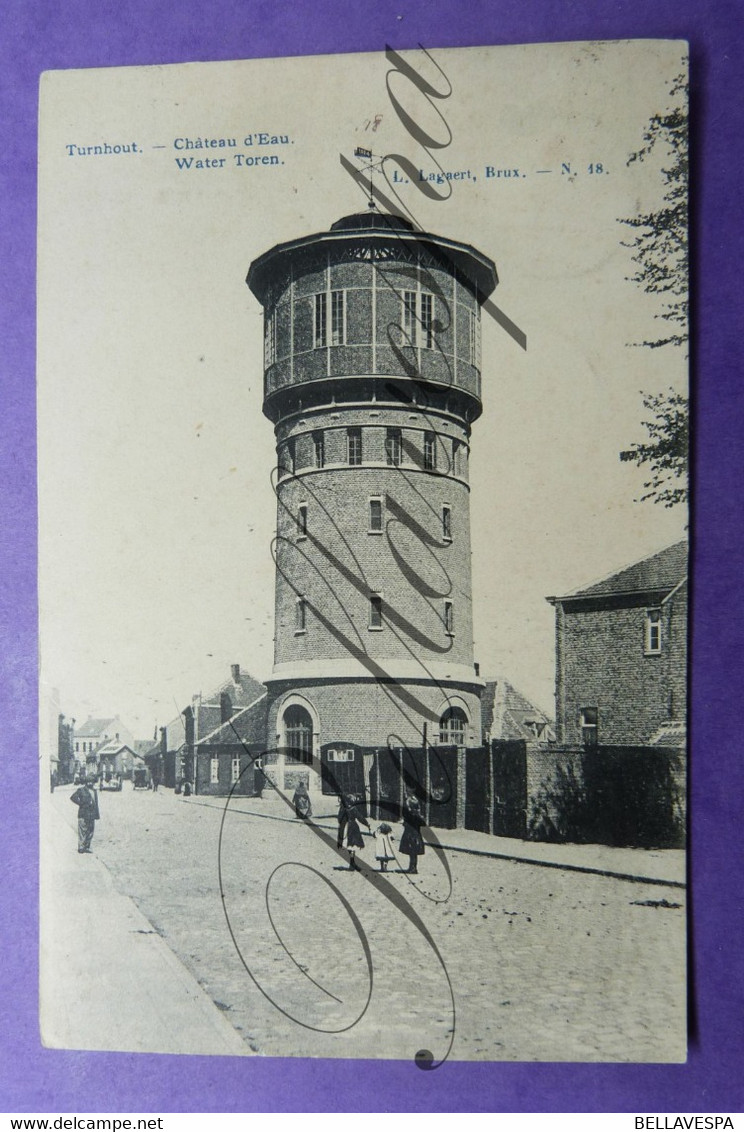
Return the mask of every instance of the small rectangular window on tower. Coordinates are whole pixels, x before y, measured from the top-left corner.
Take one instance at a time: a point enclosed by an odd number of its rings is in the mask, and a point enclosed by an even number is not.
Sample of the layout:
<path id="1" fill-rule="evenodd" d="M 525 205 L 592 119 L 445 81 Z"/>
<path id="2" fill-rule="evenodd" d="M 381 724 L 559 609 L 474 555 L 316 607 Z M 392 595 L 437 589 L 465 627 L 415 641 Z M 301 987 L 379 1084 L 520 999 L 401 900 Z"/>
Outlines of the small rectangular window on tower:
<path id="1" fill-rule="evenodd" d="M 342 290 L 331 291 L 331 326 L 330 341 L 331 345 L 345 345 L 346 337 L 345 308 L 345 292 Z"/>
<path id="2" fill-rule="evenodd" d="M 450 505 L 446 504 L 442 506 L 442 539 L 447 542 L 452 542 L 452 534 L 451 511 Z"/>
<path id="3" fill-rule="evenodd" d="M 421 344 L 425 347 L 431 349 L 434 345 L 434 296 L 428 292 L 423 292 L 420 297 L 420 304 Z"/>
<path id="4" fill-rule="evenodd" d="M 432 432 L 426 432 L 424 435 L 424 470 L 436 470 L 436 435 Z"/>
<path id="5" fill-rule="evenodd" d="M 453 636 L 454 634 L 454 614 L 453 603 L 450 601 L 444 601 L 444 625 L 446 634 Z"/>
<path id="6" fill-rule="evenodd" d="M 315 348 L 327 346 L 327 297 L 326 293 L 317 293 L 314 298 L 315 303 L 314 314 L 314 337 L 313 344 Z"/>
<path id="7" fill-rule="evenodd" d="M 265 322 L 265 357 L 264 355 L 265 368 L 267 368 L 276 361 L 276 309 L 269 314 L 267 311 Z"/>
<path id="8" fill-rule="evenodd" d="M 347 429 L 347 450 L 348 464 L 351 466 L 360 466 L 362 463 L 362 435 L 361 428 L 356 427 Z"/>
<path id="9" fill-rule="evenodd" d="M 460 447 L 461 443 L 458 439 L 454 438 L 452 440 L 452 473 L 455 477 L 460 474 Z"/>
<path id="10" fill-rule="evenodd" d="M 402 434 L 400 429 L 394 428 L 388 428 L 386 432 L 385 445 L 386 461 L 389 466 L 399 466 L 402 461 Z"/>
<path id="11" fill-rule="evenodd" d="M 313 433 L 314 456 L 316 468 L 323 468 L 325 464 L 325 453 L 324 434 L 321 430 Z"/>
<path id="12" fill-rule="evenodd" d="M 297 598 L 296 602 L 295 625 L 295 634 L 305 633 L 307 628 L 306 605 L 306 599 L 302 596 Z"/>
<path id="13" fill-rule="evenodd" d="M 369 630 L 380 630 L 383 628 L 382 613 L 382 597 L 379 593 L 370 595 L 369 618 Z"/>
<path id="14" fill-rule="evenodd" d="M 369 499 L 369 520 L 368 533 L 379 534 L 383 533 L 383 501 L 381 497 L 374 497 Z"/>
<path id="15" fill-rule="evenodd" d="M 300 503 L 298 508 L 297 523 L 299 538 L 306 538 L 308 533 L 308 507 L 307 503 Z"/>
<path id="16" fill-rule="evenodd" d="M 644 649 L 645 655 L 655 655 L 661 653 L 662 649 L 662 624 L 661 609 L 647 609 L 645 619 Z"/>

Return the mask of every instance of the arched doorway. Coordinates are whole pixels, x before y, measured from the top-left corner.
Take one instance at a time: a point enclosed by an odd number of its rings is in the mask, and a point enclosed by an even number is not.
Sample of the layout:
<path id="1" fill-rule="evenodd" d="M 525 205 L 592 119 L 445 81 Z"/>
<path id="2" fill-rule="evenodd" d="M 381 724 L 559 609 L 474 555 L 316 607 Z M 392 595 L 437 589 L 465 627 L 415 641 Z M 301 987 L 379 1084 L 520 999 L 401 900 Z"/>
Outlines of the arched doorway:
<path id="1" fill-rule="evenodd" d="M 313 721 L 308 711 L 300 704 L 295 703 L 290 705 L 284 710 L 283 718 L 284 744 L 288 758 L 307 765 L 312 764 L 313 752 Z"/>

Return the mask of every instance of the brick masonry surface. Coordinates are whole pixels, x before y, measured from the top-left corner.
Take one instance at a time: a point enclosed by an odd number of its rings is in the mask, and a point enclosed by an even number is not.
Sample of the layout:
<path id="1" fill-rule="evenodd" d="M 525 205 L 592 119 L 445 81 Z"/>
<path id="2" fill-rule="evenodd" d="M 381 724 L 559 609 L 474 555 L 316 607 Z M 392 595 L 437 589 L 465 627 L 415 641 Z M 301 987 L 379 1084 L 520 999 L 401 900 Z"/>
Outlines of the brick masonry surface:
<path id="1" fill-rule="evenodd" d="M 685 592 L 681 592 L 662 606 L 662 648 L 658 654 L 650 655 L 645 651 L 645 627 L 648 604 L 641 605 L 625 603 L 614 608 L 601 608 L 568 600 L 557 610 L 557 729 L 559 741 L 570 745 L 582 742 L 580 714 L 583 707 L 595 707 L 598 712 L 598 741 L 609 744 L 646 744 L 661 724 L 671 720 L 684 720 L 686 713 L 686 660 L 687 604 Z"/>

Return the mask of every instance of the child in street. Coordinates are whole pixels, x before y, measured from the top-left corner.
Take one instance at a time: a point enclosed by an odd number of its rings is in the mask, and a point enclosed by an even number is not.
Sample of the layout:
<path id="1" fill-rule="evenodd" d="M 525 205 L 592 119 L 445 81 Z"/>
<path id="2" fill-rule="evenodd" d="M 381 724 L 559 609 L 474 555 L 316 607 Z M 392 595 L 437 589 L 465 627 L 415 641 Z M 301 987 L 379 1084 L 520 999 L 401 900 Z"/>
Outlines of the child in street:
<path id="1" fill-rule="evenodd" d="M 383 821 L 374 831 L 375 845 L 375 856 L 379 863 L 381 873 L 387 871 L 388 862 L 395 859 L 394 851 L 392 846 L 393 834 L 391 826 Z"/>

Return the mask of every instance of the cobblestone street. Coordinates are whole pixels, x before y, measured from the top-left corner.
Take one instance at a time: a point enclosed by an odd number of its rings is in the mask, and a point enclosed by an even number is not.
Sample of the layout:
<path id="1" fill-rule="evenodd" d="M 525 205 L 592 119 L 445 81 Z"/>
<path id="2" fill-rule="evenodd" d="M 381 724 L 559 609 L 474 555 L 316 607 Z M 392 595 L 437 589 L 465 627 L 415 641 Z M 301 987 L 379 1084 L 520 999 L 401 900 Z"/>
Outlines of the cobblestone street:
<path id="1" fill-rule="evenodd" d="M 685 1059 L 685 919 L 684 890 L 449 851 L 442 860 L 429 846 L 414 879 L 392 867 L 385 877 L 376 872 L 372 838 L 359 856 L 371 872 L 350 873 L 335 848 L 335 809 L 331 799 L 319 804 L 314 817 L 324 837 L 298 821 L 278 798 L 236 800 L 225 810 L 226 799 L 134 791 L 127 782 L 121 794 L 103 794 L 93 851 L 112 873 L 115 888 L 129 896 L 255 1054 L 271 1056 L 379 1057 L 409 1060 L 422 1050 L 457 1060 L 664 1061 Z M 51 803 L 69 826 L 73 848 L 75 811 L 66 788 L 56 791 Z"/>

